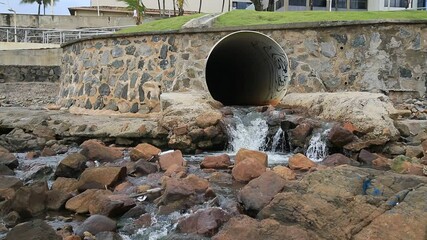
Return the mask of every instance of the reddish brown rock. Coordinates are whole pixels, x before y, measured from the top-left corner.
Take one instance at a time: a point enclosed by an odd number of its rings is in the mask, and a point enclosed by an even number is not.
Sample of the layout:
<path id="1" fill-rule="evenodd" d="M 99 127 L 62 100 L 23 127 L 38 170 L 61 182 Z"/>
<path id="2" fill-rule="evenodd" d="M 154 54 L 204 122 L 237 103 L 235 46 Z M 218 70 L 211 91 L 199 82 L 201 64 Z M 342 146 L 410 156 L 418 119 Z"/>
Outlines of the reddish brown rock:
<path id="1" fill-rule="evenodd" d="M 405 154 L 407 157 L 414 158 L 422 158 L 424 156 L 423 151 L 423 150 L 422 146 L 405 146 Z"/>
<path id="2" fill-rule="evenodd" d="M 86 167 L 86 164 L 87 158 L 83 155 L 79 153 L 72 153 L 64 158 L 58 165 L 56 169 L 54 174 L 55 178 L 59 177 L 74 178 L 78 178 L 82 172 L 83 172 Z"/>
<path id="3" fill-rule="evenodd" d="M 140 159 L 142 159 L 148 161 L 158 156 L 158 155 L 161 151 L 160 149 L 150 144 L 146 143 L 141 143 L 143 144 L 139 144 L 134 148 L 130 151 L 129 155 L 131 160 L 133 161 L 137 161 Z"/>
<path id="4" fill-rule="evenodd" d="M 92 168 L 87 168 L 81 175 L 79 179 L 79 187 L 89 184 L 94 183 L 94 186 L 98 184 L 98 185 L 108 187 L 113 187 L 115 186 L 125 179 L 126 175 L 126 167 L 96 167 Z"/>
<path id="5" fill-rule="evenodd" d="M 22 223 L 15 226 L 11 231 L 6 234 L 5 240 L 35 240 L 39 239 L 54 240 L 60 240 L 62 239 L 56 232 L 52 227 L 42 220 L 36 219 L 31 221 Z"/>
<path id="6" fill-rule="evenodd" d="M 40 157 L 40 152 L 38 151 L 29 151 L 31 152 L 27 152 L 26 157 L 26 159 L 31 159 L 29 160 L 35 159 L 39 157 Z"/>
<path id="7" fill-rule="evenodd" d="M 47 140 L 55 140 L 55 135 L 56 135 L 54 130 L 42 125 L 38 125 L 33 131 L 33 134 L 41 138 L 43 138 Z"/>
<path id="8" fill-rule="evenodd" d="M 196 118 L 196 125 L 201 128 L 204 128 L 215 125 L 222 119 L 222 115 L 221 112 L 217 111 L 209 111 L 211 112 L 206 112 L 200 115 Z"/>
<path id="9" fill-rule="evenodd" d="M 19 163 L 16 157 L 6 149 L 0 146 L 0 164 L 6 165 L 8 167 L 13 170 L 14 169 L 17 167 L 18 167 Z"/>
<path id="10" fill-rule="evenodd" d="M 242 161 L 248 158 L 256 159 L 261 164 L 265 166 L 266 168 L 268 165 L 268 156 L 266 153 L 258 151 L 241 148 L 237 153 L 235 157 L 235 165 L 239 164 Z"/>
<path id="11" fill-rule="evenodd" d="M 359 154 L 358 157 L 358 161 L 364 163 L 369 164 L 367 165 L 372 165 L 372 161 L 378 158 L 378 156 L 364 149 L 362 149 Z"/>
<path id="12" fill-rule="evenodd" d="M 105 216 L 101 215 L 93 215 L 88 218 L 80 225 L 77 227 L 75 231 L 77 235 L 82 236 L 86 231 L 92 234 L 93 235 L 95 235 L 101 232 L 108 231 L 112 231 L 112 232 L 116 231 L 117 225 L 116 221 L 113 220 Z"/>
<path id="13" fill-rule="evenodd" d="M 0 190 L 8 189 L 12 189 L 16 190 L 23 186 L 23 182 L 18 178 L 11 176 L 0 176 Z"/>
<path id="14" fill-rule="evenodd" d="M 230 219 L 221 229 L 217 235 L 213 236 L 212 240 L 233 240 L 242 239 L 249 240 L 272 239 L 279 240 L 283 239 L 298 240 L 315 240 L 320 239 L 317 235 L 312 232 L 297 225 L 281 225 L 278 221 L 271 219 L 266 219 L 259 221 L 255 219 L 249 217 L 245 215 L 240 215 Z"/>
<path id="15" fill-rule="evenodd" d="M 65 205 L 65 208 L 72 211 L 80 214 L 87 213 L 89 212 L 89 208 L 92 204 L 96 204 L 98 203 L 98 199 L 104 197 L 102 196 L 107 196 L 112 195 L 112 192 L 108 190 L 90 189 L 89 189 L 84 192 L 68 200 Z"/>
<path id="16" fill-rule="evenodd" d="M 329 166 L 337 166 L 346 164 L 349 165 L 358 166 L 359 164 L 359 163 L 349 158 L 344 155 L 339 153 L 335 153 L 326 157 L 321 163 L 324 165 Z"/>
<path id="17" fill-rule="evenodd" d="M 172 177 L 176 177 L 178 175 L 181 177 L 185 177 L 186 175 L 187 169 L 183 166 L 175 164 L 169 166 L 165 173 L 164 172 L 164 176 Z"/>
<path id="18" fill-rule="evenodd" d="M 49 147 L 45 147 L 41 152 L 41 156 L 44 157 L 55 156 L 56 154 L 56 153 L 53 149 Z"/>
<path id="19" fill-rule="evenodd" d="M 143 159 L 141 159 L 134 163 L 131 169 L 128 169 L 130 174 L 137 177 L 145 176 L 146 175 L 157 172 L 158 170 L 157 164 L 150 162 L 147 161 Z"/>
<path id="20" fill-rule="evenodd" d="M 222 209 L 218 208 L 209 208 L 205 209 L 202 209 L 179 221 L 176 228 L 178 232 L 187 233 L 193 233 L 210 237 L 215 234 L 222 225 L 230 219 L 230 215 Z"/>
<path id="21" fill-rule="evenodd" d="M 315 163 L 302 154 L 298 153 L 289 158 L 289 168 L 293 170 L 298 170 L 307 171 L 314 167 L 316 167 L 316 163 Z"/>
<path id="22" fill-rule="evenodd" d="M 24 186 L 20 188 L 16 191 L 15 196 L 12 202 L 12 209 L 19 213 L 23 218 L 35 216 L 42 213 L 46 209 L 46 205 L 47 193 L 48 189 L 47 182 L 43 181 L 38 182 L 34 182 L 28 186 Z"/>
<path id="23" fill-rule="evenodd" d="M 160 154 L 159 158 L 159 162 L 160 168 L 164 171 L 166 171 L 171 165 L 175 164 L 179 166 L 184 166 L 184 159 L 180 150 L 178 150 L 171 152 L 167 152 Z"/>
<path id="24" fill-rule="evenodd" d="M 122 194 L 115 194 L 111 195 L 107 195 L 97 196 L 97 201 L 89 204 L 89 212 L 91 215 L 98 214 L 110 217 L 118 217 L 122 215 L 128 211 L 136 205 L 135 200 L 126 195 Z"/>
<path id="25" fill-rule="evenodd" d="M 286 180 L 294 180 L 296 179 L 296 175 L 295 172 L 287 167 L 283 166 L 276 166 L 273 168 L 273 172 L 274 172 L 279 176 Z"/>
<path id="26" fill-rule="evenodd" d="M 59 190 L 64 192 L 69 193 L 77 191 L 78 187 L 78 180 L 73 178 L 67 178 L 59 177 L 53 182 L 52 186 L 52 190 Z"/>
<path id="27" fill-rule="evenodd" d="M 327 138 L 329 142 L 338 147 L 342 147 L 347 144 L 353 141 L 356 137 L 352 132 L 336 124 L 332 128 L 329 132 Z"/>
<path id="28" fill-rule="evenodd" d="M 64 192 L 60 190 L 49 190 L 47 193 L 46 204 L 46 208 L 49 210 L 57 210 L 55 211 L 66 208 L 65 207 L 65 204 L 69 199 L 73 197 L 73 195 L 69 192 Z"/>
<path id="29" fill-rule="evenodd" d="M 226 154 L 221 154 L 223 155 L 210 156 L 206 156 L 204 159 L 201 163 L 201 168 L 223 169 L 227 169 L 232 163 L 231 164 L 230 157 Z"/>
<path id="30" fill-rule="evenodd" d="M 267 171 L 257 178 L 252 180 L 238 192 L 237 198 L 239 202 L 243 205 L 246 211 L 253 212 L 257 213 L 272 200 L 271 199 L 284 188 L 286 181 L 282 178 L 272 171 Z"/>
<path id="31" fill-rule="evenodd" d="M 292 143 L 297 146 L 304 146 L 305 143 L 308 136 L 312 133 L 313 127 L 308 123 L 302 123 L 290 131 L 291 139 Z"/>
<path id="32" fill-rule="evenodd" d="M 85 155 L 88 159 L 89 160 L 95 161 L 96 160 L 102 162 L 111 162 L 115 160 L 119 159 L 123 157 L 123 153 L 122 152 L 119 148 L 109 147 L 105 146 L 102 142 L 95 140 L 88 140 L 84 142 L 80 145 L 81 149 L 82 147 L 81 154 Z"/>
<path id="33" fill-rule="evenodd" d="M 220 172 L 213 172 L 209 178 L 209 182 L 221 183 L 226 184 L 231 184 L 232 182 L 232 175 L 228 173 Z"/>
<path id="34" fill-rule="evenodd" d="M 232 170 L 232 175 L 235 180 L 242 182 L 247 182 L 253 179 L 258 177 L 263 173 L 267 170 L 266 169 L 265 165 L 261 164 L 259 160 L 251 158 L 247 158 L 234 166 Z"/>
<path id="35" fill-rule="evenodd" d="M 383 170 L 389 170 L 392 162 L 392 160 L 385 157 L 377 156 L 377 158 L 372 161 L 372 167 L 376 169 Z"/>

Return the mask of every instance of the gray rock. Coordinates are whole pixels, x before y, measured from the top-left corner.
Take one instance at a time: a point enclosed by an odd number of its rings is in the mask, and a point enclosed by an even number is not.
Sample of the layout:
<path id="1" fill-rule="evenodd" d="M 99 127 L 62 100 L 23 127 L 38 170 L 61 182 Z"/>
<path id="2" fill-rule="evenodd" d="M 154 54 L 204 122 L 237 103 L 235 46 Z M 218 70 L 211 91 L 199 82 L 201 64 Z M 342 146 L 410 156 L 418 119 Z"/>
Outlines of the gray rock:
<path id="1" fill-rule="evenodd" d="M 117 46 L 113 48 L 111 52 L 112 57 L 115 58 L 122 57 L 124 53 L 123 49 L 120 47 Z"/>
<path id="2" fill-rule="evenodd" d="M 29 222 L 25 222 L 17 225 L 6 235 L 5 240 L 19 240 L 23 239 L 28 240 L 61 240 L 62 238 L 58 235 L 57 235 L 55 230 L 45 222 L 39 219 L 34 220 Z"/>
<path id="3" fill-rule="evenodd" d="M 77 228 L 75 231 L 76 234 L 83 237 L 83 233 L 86 231 L 90 232 L 93 236 L 101 232 L 109 231 L 113 231 L 113 233 L 116 229 L 116 221 L 113 220 L 105 216 L 99 215 L 93 215 L 88 218 L 79 226 Z"/>

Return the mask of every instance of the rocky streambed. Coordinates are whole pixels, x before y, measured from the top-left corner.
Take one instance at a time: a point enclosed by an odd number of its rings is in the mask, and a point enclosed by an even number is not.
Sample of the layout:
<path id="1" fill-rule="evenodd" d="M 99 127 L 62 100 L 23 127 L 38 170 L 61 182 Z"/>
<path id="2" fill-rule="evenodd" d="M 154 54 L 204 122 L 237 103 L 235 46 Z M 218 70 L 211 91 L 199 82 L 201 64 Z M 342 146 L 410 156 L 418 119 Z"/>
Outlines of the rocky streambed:
<path id="1" fill-rule="evenodd" d="M 142 116 L 119 116 L 102 113 L 87 115 L 83 112 L 64 110 L 33 110 L 18 108 L 2 108 L 0 112 L 0 215 L 0 229 L 3 239 L 344 239 L 426 239 L 427 235 L 427 166 L 427 136 L 423 110 L 399 107 L 382 94 L 355 93 L 325 94 L 291 94 L 286 96 L 281 106 L 268 106 L 245 109 L 240 123 L 232 119 L 238 115 L 233 108 L 221 106 L 213 102 L 192 99 L 188 103 L 166 104 L 158 115 Z M 256 130 L 247 134 L 250 139 L 239 144 L 229 143 L 230 127 Z M 247 149 L 252 142 L 262 142 L 261 150 Z M 217 151 L 226 149 L 231 144 L 234 151 Z M 273 156 L 270 151 L 282 151 Z"/>

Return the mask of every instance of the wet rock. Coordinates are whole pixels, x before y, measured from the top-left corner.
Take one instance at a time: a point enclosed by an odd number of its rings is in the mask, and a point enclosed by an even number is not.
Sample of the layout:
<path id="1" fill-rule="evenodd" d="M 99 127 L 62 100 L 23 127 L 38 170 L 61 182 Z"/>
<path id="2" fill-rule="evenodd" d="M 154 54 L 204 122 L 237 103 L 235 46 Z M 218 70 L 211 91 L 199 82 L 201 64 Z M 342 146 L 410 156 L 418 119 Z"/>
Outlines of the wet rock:
<path id="1" fill-rule="evenodd" d="M 23 182 L 19 179 L 11 176 L 0 176 L 0 199 L 12 200 L 15 196 L 16 190 L 17 190 L 23 186 Z M 2 209 L 6 206 L 0 206 L 0 209 Z"/>
<path id="2" fill-rule="evenodd" d="M 17 225 L 17 224 L 21 222 L 21 217 L 18 212 L 14 211 L 10 212 L 3 218 L 3 220 L 4 222 L 6 227 L 11 228 Z"/>
<path id="3" fill-rule="evenodd" d="M 230 160 L 230 157 L 226 154 L 221 154 L 223 155 L 210 156 L 206 156 L 202 162 L 201 161 L 200 167 L 203 168 L 222 169 L 226 169 L 232 164 Z"/>
<path id="4" fill-rule="evenodd" d="M 193 214 L 179 221 L 176 228 L 178 232 L 185 233 L 194 233 L 210 237 L 215 234 L 222 225 L 229 220 L 230 216 L 227 212 L 219 208 L 209 208 L 203 209 L 197 211 Z"/>
<path id="5" fill-rule="evenodd" d="M 89 209 L 92 204 L 98 204 L 98 198 L 102 198 L 104 196 L 108 196 L 112 194 L 112 192 L 108 190 L 88 189 L 82 193 L 68 200 L 65 205 L 65 208 L 72 211 L 81 214 L 90 212 L 89 211 Z"/>
<path id="6" fill-rule="evenodd" d="M 25 182 L 32 182 L 36 180 L 48 180 L 53 172 L 53 168 L 50 166 L 49 166 L 42 163 L 40 164 L 36 164 L 29 166 L 29 169 L 25 169 L 25 170 L 21 178 L 24 179 Z"/>
<path id="7" fill-rule="evenodd" d="M 208 111 L 210 112 L 206 112 L 196 117 L 196 125 L 201 128 L 204 128 L 215 125 L 222 119 L 222 115 L 221 112 L 217 111 Z"/>
<path id="8" fill-rule="evenodd" d="M 57 210 L 64 209 L 65 205 L 66 202 L 74 196 L 69 192 L 64 192 L 61 190 L 51 190 L 47 192 L 46 203 L 46 208 L 49 210 Z"/>
<path id="9" fill-rule="evenodd" d="M 290 169 L 284 166 L 275 166 L 272 170 L 279 176 L 286 180 L 295 180 L 296 178 L 296 174 Z"/>
<path id="10" fill-rule="evenodd" d="M 143 159 L 142 159 L 138 161 L 133 165 L 132 169 L 129 169 L 130 174 L 131 174 L 138 177 L 146 175 L 157 172 L 158 170 L 158 168 L 156 164 L 149 162 Z"/>
<path id="11" fill-rule="evenodd" d="M 247 212 L 258 213 L 263 207 L 269 203 L 274 196 L 284 188 L 286 181 L 282 178 L 272 171 L 267 171 L 257 178 L 252 180 L 238 192 L 237 199 L 241 202 Z"/>
<path id="12" fill-rule="evenodd" d="M 183 178 L 181 177 L 186 177 L 187 170 L 186 167 L 175 164 L 174 164 L 169 167 L 168 168 L 164 174 L 164 176 L 172 177 Z"/>
<path id="13" fill-rule="evenodd" d="M 109 240 L 123 240 L 123 239 L 118 233 L 114 232 L 111 232 L 106 231 L 98 233 L 95 236 L 96 239 Z"/>
<path id="14" fill-rule="evenodd" d="M 135 200 L 131 198 L 126 195 L 120 194 L 116 194 L 112 195 L 97 196 L 96 204 L 93 203 L 89 205 L 89 210 L 90 214 L 98 214 L 110 217 L 118 217 L 122 215 L 132 208 L 136 206 Z"/>
<path id="15" fill-rule="evenodd" d="M 55 131 L 47 126 L 39 125 L 33 129 L 33 133 L 34 135 L 47 140 L 54 140 L 55 138 Z"/>
<path id="16" fill-rule="evenodd" d="M 77 235 L 82 236 L 83 236 L 86 231 L 92 234 L 93 235 L 95 235 L 99 233 L 107 231 L 108 232 L 115 232 L 117 223 L 113 220 L 105 216 L 101 215 L 92 215 L 83 222 L 75 231 Z"/>
<path id="17" fill-rule="evenodd" d="M 53 148 L 48 147 L 44 147 L 40 154 L 42 157 L 46 157 L 55 156 L 56 154 L 55 150 L 51 149 Z"/>
<path id="18" fill-rule="evenodd" d="M 16 157 L 6 149 L 0 146 L 0 164 L 2 164 L 8 167 L 13 170 L 14 169 L 17 167 L 18 167 L 19 163 Z"/>
<path id="19" fill-rule="evenodd" d="M 138 161 L 139 159 L 143 159 L 147 161 L 148 161 L 158 156 L 158 155 L 161 151 L 160 149 L 150 144 L 146 143 L 141 143 L 143 144 L 138 144 L 136 147 L 131 150 L 129 154 L 132 161 Z"/>
<path id="20" fill-rule="evenodd" d="M 272 219 L 266 219 L 259 221 L 255 219 L 249 217 L 245 215 L 240 215 L 230 219 L 223 227 L 217 235 L 213 236 L 212 240 L 225 240 L 244 239 L 248 240 L 271 239 L 275 239 L 312 240 L 321 239 L 314 233 L 297 225 L 281 224 L 277 221 Z"/>
<path id="21" fill-rule="evenodd" d="M 264 165 L 266 168 L 268 165 L 268 156 L 266 153 L 258 151 L 241 148 L 237 153 L 235 157 L 235 165 L 239 164 L 239 163 L 247 158 L 250 158 L 258 160 L 260 164 Z"/>
<path id="22" fill-rule="evenodd" d="M 130 209 L 120 217 L 122 218 L 120 219 L 135 218 L 135 219 L 146 213 L 146 211 L 144 207 L 140 205 L 138 205 Z"/>
<path id="23" fill-rule="evenodd" d="M 393 213 L 393 209 L 387 213 L 387 209 L 394 208 L 400 203 L 406 203 L 406 198 L 399 192 L 408 191 L 427 183 L 427 179 L 423 177 L 404 175 L 364 168 L 359 168 L 347 165 L 321 170 L 308 174 L 294 187 L 285 188 L 285 192 L 277 194 L 269 204 L 261 210 L 257 217 L 263 219 L 272 218 L 283 223 L 295 223 L 315 232 L 324 239 L 351 239 L 354 232 L 359 232 L 363 226 L 367 226 L 375 219 L 382 215 L 386 216 Z M 377 229 L 381 233 L 391 230 L 388 228 Z M 422 204 L 411 201 L 411 204 L 423 207 L 424 201 Z M 416 232 L 415 225 L 408 227 Z M 425 223 L 419 218 L 418 223 L 423 222 L 425 228 Z M 396 201 L 392 200 L 401 195 Z"/>
<path id="24" fill-rule="evenodd" d="M 105 146 L 102 142 L 95 140 L 88 140 L 84 142 L 80 145 L 82 149 L 80 153 L 87 157 L 88 160 L 92 160 L 93 161 L 97 160 L 101 162 L 111 162 L 118 159 L 122 158 L 123 155 L 121 150 L 117 148 Z"/>
<path id="25" fill-rule="evenodd" d="M 290 131 L 291 139 L 293 145 L 303 147 L 305 143 L 308 136 L 312 133 L 313 127 L 311 124 L 307 123 L 302 123 L 300 124 Z"/>
<path id="26" fill-rule="evenodd" d="M 182 210 L 192 206 L 197 203 L 205 202 L 203 196 L 200 198 L 201 195 L 205 193 L 209 186 L 209 184 L 207 180 L 200 178 L 193 174 L 191 174 L 185 178 L 181 179 L 171 178 L 166 180 L 165 186 L 165 190 L 162 196 L 158 199 L 158 204 L 163 205 L 159 211 L 163 214 L 166 214 L 178 210 Z"/>
<path id="27" fill-rule="evenodd" d="M 356 166 L 360 165 L 359 162 L 355 161 L 350 158 L 349 158 L 344 155 L 339 153 L 335 153 L 326 157 L 321 163 L 324 165 L 329 166 L 337 166 L 346 164 Z"/>
<path id="28" fill-rule="evenodd" d="M 126 167 L 95 167 L 93 168 L 88 168 L 84 170 L 79 179 L 79 189 L 85 185 L 93 184 L 96 186 L 113 187 L 118 184 L 125 179 L 126 175 Z"/>
<path id="29" fill-rule="evenodd" d="M 64 158 L 58 165 L 56 169 L 54 174 L 55 178 L 59 177 L 74 178 L 78 178 L 82 172 L 83 172 L 86 167 L 86 164 L 87 158 L 83 155 L 79 153 L 72 153 Z"/>
<path id="30" fill-rule="evenodd" d="M 209 178 L 209 182 L 211 182 L 223 184 L 231 184 L 232 182 L 232 175 L 228 173 L 220 172 L 213 172 Z"/>
<path id="31" fill-rule="evenodd" d="M 5 165 L 1 164 L 0 165 L 0 175 L 4 175 L 11 176 L 15 175 L 14 171 Z"/>
<path id="32" fill-rule="evenodd" d="M 180 166 L 184 166 L 184 159 L 180 150 L 176 150 L 176 151 L 162 153 L 159 157 L 159 162 L 160 168 L 164 171 L 166 171 L 171 165 L 176 164 Z"/>
<path id="33" fill-rule="evenodd" d="M 289 158 L 289 168 L 293 170 L 298 170 L 307 171 L 314 167 L 316 167 L 316 164 L 312 161 L 302 154 L 298 153 L 299 154 L 294 155 Z"/>
<path id="34" fill-rule="evenodd" d="M 232 175 L 235 180 L 242 182 L 247 182 L 253 179 L 258 177 L 263 173 L 267 170 L 266 169 L 265 165 L 261 164 L 259 160 L 252 158 L 246 158 L 246 159 L 235 165 L 233 169 L 232 170 Z"/>
<path id="35" fill-rule="evenodd" d="M 59 177 L 53 182 L 52 186 L 52 190 L 59 190 L 67 193 L 71 193 L 77 191 L 78 187 L 78 180 L 73 178 L 67 178 Z"/>
<path id="36" fill-rule="evenodd" d="M 38 151 L 31 151 L 26 154 L 26 159 L 31 159 L 29 160 L 33 159 L 37 159 L 36 158 L 40 157 L 40 152 Z"/>
<path id="37" fill-rule="evenodd" d="M 20 239 L 31 240 L 38 240 L 42 239 L 49 240 L 61 240 L 62 238 L 58 235 L 57 235 L 55 230 L 45 222 L 39 219 L 35 219 L 35 220 L 27 222 L 22 223 L 17 225 L 6 235 L 5 240 L 16 240 Z"/>
<path id="38" fill-rule="evenodd" d="M 28 186 L 24 186 L 18 189 L 12 202 L 12 209 L 16 211 L 23 217 L 30 217 L 35 216 L 42 213 L 46 208 L 46 203 L 48 187 L 46 181 L 39 181 L 41 182 L 36 182 Z"/>
<path id="39" fill-rule="evenodd" d="M 335 146 L 339 147 L 343 147 L 345 145 L 353 141 L 356 137 L 352 132 L 336 124 L 332 128 L 329 132 L 327 138 L 331 144 L 332 143 Z"/>
<path id="40" fill-rule="evenodd" d="M 358 157 L 358 161 L 369 165 L 372 165 L 372 161 L 378 158 L 378 156 L 364 149 L 362 149 L 359 154 Z"/>

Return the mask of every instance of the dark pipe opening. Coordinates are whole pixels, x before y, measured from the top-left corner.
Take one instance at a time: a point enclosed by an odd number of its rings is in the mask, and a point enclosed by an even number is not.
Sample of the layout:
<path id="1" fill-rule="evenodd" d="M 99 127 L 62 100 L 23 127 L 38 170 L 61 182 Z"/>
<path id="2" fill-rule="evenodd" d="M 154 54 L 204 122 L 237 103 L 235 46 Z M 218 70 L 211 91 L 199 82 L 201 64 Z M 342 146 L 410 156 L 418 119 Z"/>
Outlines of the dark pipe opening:
<path id="1" fill-rule="evenodd" d="M 262 33 L 250 31 L 239 31 L 226 36 L 217 43 L 212 49 L 208 57 L 205 71 L 207 84 L 210 93 L 215 100 L 219 101 L 225 105 L 257 105 L 274 104 L 281 100 L 285 92 L 288 81 L 288 60 L 286 54 L 277 42 Z"/>

